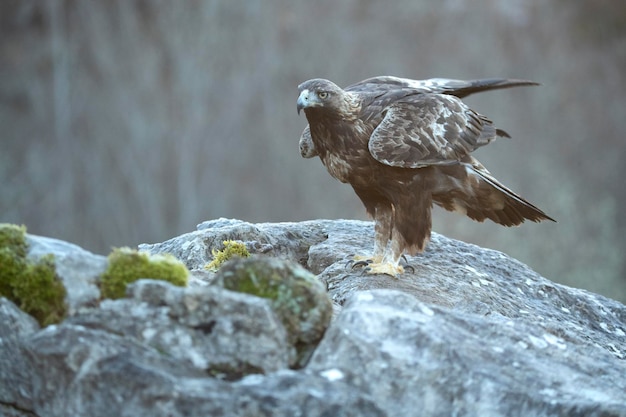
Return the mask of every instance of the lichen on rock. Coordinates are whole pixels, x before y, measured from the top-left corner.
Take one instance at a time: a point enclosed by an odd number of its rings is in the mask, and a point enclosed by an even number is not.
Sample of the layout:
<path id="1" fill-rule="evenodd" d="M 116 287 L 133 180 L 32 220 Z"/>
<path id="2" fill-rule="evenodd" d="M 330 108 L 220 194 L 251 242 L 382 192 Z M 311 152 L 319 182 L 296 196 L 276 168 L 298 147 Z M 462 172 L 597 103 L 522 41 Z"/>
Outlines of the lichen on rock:
<path id="1" fill-rule="evenodd" d="M 323 335 L 330 322 L 332 315 L 332 304 L 323 286 L 314 275 L 296 263 L 281 259 L 262 256 L 253 256 L 248 258 L 238 258 L 224 264 L 217 275 L 214 284 L 229 290 L 245 293 L 268 299 L 272 308 L 282 322 L 287 332 L 288 341 L 296 349 L 297 357 L 292 365 L 298 367 L 304 365 L 315 347 Z"/>
<path id="2" fill-rule="evenodd" d="M 101 277 L 101 289 L 102 297 L 115 299 L 123 297 L 126 291 L 126 286 L 131 283 L 143 278 L 147 278 L 167 281 L 178 286 L 186 286 L 188 280 L 189 272 L 184 264 L 171 255 L 165 254 L 153 255 L 128 248 L 116 248 L 108 257 L 109 263 L 108 267 Z"/>

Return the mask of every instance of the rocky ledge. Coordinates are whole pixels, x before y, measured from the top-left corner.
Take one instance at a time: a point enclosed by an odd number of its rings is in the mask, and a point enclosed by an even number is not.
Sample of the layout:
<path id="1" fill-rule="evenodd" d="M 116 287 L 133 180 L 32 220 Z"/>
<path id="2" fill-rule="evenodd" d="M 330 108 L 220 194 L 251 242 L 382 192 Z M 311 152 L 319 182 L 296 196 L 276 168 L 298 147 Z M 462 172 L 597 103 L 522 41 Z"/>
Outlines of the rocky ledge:
<path id="1" fill-rule="evenodd" d="M 101 300 L 97 282 L 108 260 L 65 242 L 28 235 L 29 258 L 53 253 L 57 271 L 67 291 L 68 316 L 63 322 L 41 329 L 37 322 L 6 299 L 0 298 L 0 415 L 13 416 L 469 416 L 626 416 L 626 307 L 611 299 L 551 282 L 509 256 L 434 234 L 425 254 L 406 258 L 412 269 L 397 278 L 367 274 L 348 266 L 352 255 L 369 253 L 373 240 L 373 223 L 341 220 L 257 224 L 221 219 L 200 224 L 197 230 L 159 244 L 141 245 L 140 249 L 153 253 L 170 253 L 185 263 L 192 275 L 187 289 L 152 280 L 140 280 L 128 287 L 126 299 Z M 242 242 L 255 257 L 233 261 L 215 273 L 204 268 L 227 240 Z M 242 282 L 257 285 L 268 275 L 272 275 L 261 297 L 234 290 L 231 279 L 256 263 L 277 272 L 250 272 Z"/>

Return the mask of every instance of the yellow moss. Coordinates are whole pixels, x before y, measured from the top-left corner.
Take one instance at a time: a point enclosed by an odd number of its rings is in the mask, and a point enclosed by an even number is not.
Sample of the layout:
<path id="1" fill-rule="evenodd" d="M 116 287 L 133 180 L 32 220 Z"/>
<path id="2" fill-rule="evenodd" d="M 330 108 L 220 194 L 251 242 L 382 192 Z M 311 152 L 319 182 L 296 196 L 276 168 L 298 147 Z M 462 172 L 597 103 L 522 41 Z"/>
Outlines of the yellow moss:
<path id="1" fill-rule="evenodd" d="M 223 240 L 224 250 L 212 250 L 213 260 L 209 263 L 204 268 L 214 272 L 218 270 L 224 262 L 234 257 L 239 257 L 243 258 L 251 256 L 246 247 L 244 243 L 238 242 L 231 240 Z"/>
<path id="2" fill-rule="evenodd" d="M 18 305 L 22 310 L 31 315 L 42 325 L 46 325 L 60 322 L 66 315 L 65 297 L 66 293 L 65 288 L 56 273 L 53 255 L 49 255 L 36 262 L 27 261 L 26 256 L 28 247 L 25 236 L 26 227 L 8 224 L 0 224 L 0 295 L 8 298 Z"/>
<path id="3" fill-rule="evenodd" d="M 141 252 L 128 248 L 119 248 L 114 250 L 108 257 L 109 263 L 108 268 L 101 277 L 101 293 L 103 298 L 120 298 L 124 296 L 128 284 L 143 278 L 155 279 L 167 281 L 178 286 L 186 286 L 187 284 L 189 273 L 185 265 L 173 256 L 168 254 L 151 255 L 145 252 Z"/>

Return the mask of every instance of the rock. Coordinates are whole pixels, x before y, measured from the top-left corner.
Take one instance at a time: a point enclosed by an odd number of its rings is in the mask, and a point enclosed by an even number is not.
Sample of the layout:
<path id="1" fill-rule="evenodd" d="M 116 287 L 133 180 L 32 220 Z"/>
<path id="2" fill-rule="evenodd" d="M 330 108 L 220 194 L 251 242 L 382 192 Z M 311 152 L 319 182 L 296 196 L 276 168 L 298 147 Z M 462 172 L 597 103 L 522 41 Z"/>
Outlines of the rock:
<path id="1" fill-rule="evenodd" d="M 308 365 L 308 370 L 321 372 L 332 369 L 350 384 L 371 395 L 376 404 L 391 415 L 410 415 L 419 409 L 422 416 L 477 415 L 484 416 L 518 415 L 555 416 L 626 415 L 626 364 L 602 348 L 565 338 L 563 334 L 548 331 L 540 324 L 512 319 L 498 314 L 488 315 L 469 314 L 420 302 L 413 296 L 392 289 L 357 292 L 349 298 L 341 314 L 330 329 Z"/>
<path id="2" fill-rule="evenodd" d="M 25 341 L 23 349 L 32 370 L 33 401 L 32 410 L 38 415 L 46 416 L 101 415 L 126 415 L 125 404 L 132 410 L 134 397 L 144 390 L 139 400 L 152 395 L 169 396 L 175 391 L 173 386 L 177 378 L 200 378 L 204 374 L 190 365 L 148 347 L 130 338 L 105 331 L 72 324 L 65 323 L 57 326 L 50 326 L 35 334 Z M 142 414 L 134 415 L 147 415 L 148 404 L 144 404 Z"/>
<path id="3" fill-rule="evenodd" d="M 104 300 L 99 307 L 67 320 L 66 322 L 123 336 L 205 372 L 206 376 L 236 379 L 251 373 L 268 373 L 287 368 L 295 356 L 295 349 L 288 345 L 285 330 L 265 299 L 225 290 L 217 287 L 201 288 L 181 288 L 162 281 L 140 280 L 129 286 L 128 291 L 132 298 L 113 300 Z"/>
<path id="4" fill-rule="evenodd" d="M 210 377 L 191 364 L 140 343 L 134 338 L 66 322 L 57 326 L 50 326 L 27 339 L 23 347 L 32 374 L 33 400 L 28 407 L 36 415 L 55 417 L 74 416 L 107 417 L 111 415 L 181 417 L 212 415 L 245 416 L 251 417 L 265 415 L 290 417 L 305 412 L 307 416 L 381 417 L 386 415 L 368 396 L 326 374 L 280 371 L 265 376 L 253 375 L 236 382 L 229 382 Z M 135 287 L 134 292 L 141 292 L 147 299 L 158 300 L 158 288 L 149 288 L 153 283 L 145 282 Z"/>
<path id="5" fill-rule="evenodd" d="M 31 373 L 26 360 L 20 350 L 22 340 L 40 329 L 35 319 L 23 312 L 12 302 L 5 298 L 0 297 L 0 406 L 7 406 L 1 415 L 8 415 L 13 411 L 23 411 L 28 410 L 33 400 L 31 386 Z"/>
<path id="6" fill-rule="evenodd" d="M 532 410 L 552 410 L 551 415 L 569 415 L 577 410 L 605 410 L 611 415 L 626 415 L 621 392 L 603 378 L 596 378 L 594 387 L 589 376 L 605 367 L 623 371 L 610 374 L 622 380 L 616 387 L 624 387 L 624 361 L 626 357 L 626 306 L 598 295 L 556 284 L 540 276 L 526 266 L 502 253 L 453 240 L 434 233 L 425 253 L 406 259 L 413 270 L 397 278 L 380 275 L 370 275 L 346 267 L 353 254 L 371 254 L 373 243 L 373 226 L 371 222 L 347 221 L 324 221 L 293 223 L 251 224 L 222 219 L 200 225 L 193 238 L 210 243 L 213 235 L 243 241 L 249 248 L 255 248 L 254 242 L 272 242 L 263 250 L 298 261 L 324 281 L 339 313 L 347 300 L 365 291 L 380 289 L 393 289 L 405 295 L 397 301 L 398 308 L 408 314 L 401 304 L 412 297 L 435 311 L 455 313 L 450 319 L 453 323 L 466 316 L 476 321 L 472 330 L 478 334 L 482 331 L 501 343 L 500 349 L 509 354 L 508 361 L 498 363 L 500 373 L 515 375 L 520 372 L 514 364 L 518 364 L 540 380 L 544 375 L 536 369 L 540 364 L 561 369 L 568 360 L 583 364 L 581 369 L 568 369 L 563 378 L 555 377 L 549 389 L 542 383 L 536 391 L 525 380 L 513 385 L 514 378 L 504 385 L 501 399 L 521 396 L 534 405 Z M 349 353 L 325 363 L 320 359 L 348 341 L 340 338 L 343 318 L 342 312 L 331 326 L 314 356 L 314 361 L 304 369 L 342 368 L 334 365 L 353 360 Z M 552 354 L 533 364 L 525 359 L 524 352 L 554 347 Z M 458 405 L 454 411 L 460 414 L 479 414 L 485 396 L 475 399 L 475 405 Z M 396 375 L 395 385 L 403 385 L 404 378 L 420 369 L 415 363 L 398 365 L 405 374 Z M 360 387 L 378 399 L 377 404 L 389 393 L 375 394 L 376 387 L 370 377 L 376 379 L 373 372 Z M 488 344 L 480 354 L 476 367 L 489 369 L 492 351 Z M 390 401 L 384 409 L 392 415 L 401 415 L 409 409 Z M 478 373 L 474 382 L 478 386 L 490 387 L 495 382 Z M 356 356 L 368 367 L 387 366 L 383 357 L 377 365 L 372 359 Z M 433 336 L 446 339 L 449 327 L 442 326 Z M 440 363 L 431 365 L 447 373 L 447 358 Z M 343 332 L 356 337 L 360 332 L 354 325 Z M 374 349 L 390 336 L 382 333 L 378 337 Z M 475 348 L 456 341 L 458 351 Z M 459 393 L 465 390 L 461 382 L 452 384 Z M 598 365 L 590 368 L 594 371 L 586 374 L 584 369 L 597 360 Z M 580 385 L 567 380 L 567 376 L 581 379 Z M 562 394 L 570 400 L 561 402 L 554 401 Z M 300 237 L 305 237 L 301 245 L 307 252 L 297 248 Z M 519 334 L 516 339 L 510 333 L 511 325 Z M 441 400 L 438 408 L 451 402 Z M 369 332 L 368 337 L 376 338 L 376 332 Z M 398 337 L 402 337 L 402 329 L 397 329 Z M 210 248 L 205 248 L 203 254 L 210 253 Z M 511 409 L 520 403 L 511 402 Z M 375 315 L 369 315 L 370 320 L 375 321 Z M 596 391 L 604 394 L 593 397 Z M 184 235 L 176 239 L 189 239 Z"/>
<path id="7" fill-rule="evenodd" d="M 0 410 L 9 415 L 170 416 L 220 415 L 245 416 L 411 416 L 487 416 L 506 415 L 559 416 L 626 416 L 626 306 L 605 297 L 555 284 L 505 254 L 434 235 L 425 253 L 407 259 L 407 272 L 397 278 L 366 274 L 348 265 L 354 254 L 369 254 L 373 246 L 373 223 L 346 220 L 251 224 L 236 220 L 221 219 L 201 224 L 196 231 L 156 244 L 140 246 L 154 253 L 169 252 L 185 262 L 197 275 L 192 288 L 183 289 L 151 281 L 139 281 L 129 288 L 127 298 L 81 308 L 62 324 L 39 330 L 30 324 L 0 327 L 1 332 L 16 334 L 8 339 L 0 333 L 8 353 L 0 352 L 1 377 Z M 270 300 L 229 291 L 216 286 L 227 278 L 203 270 L 214 249 L 220 249 L 224 240 L 242 241 L 251 253 L 300 263 L 326 284 L 336 314 L 307 364 L 297 370 L 287 369 L 293 361 L 293 348 Z M 13 308 L 0 308 L 0 323 L 10 323 L 21 314 Z M 230 363 L 226 372 L 219 364 Z"/>
<path id="8" fill-rule="evenodd" d="M 248 258 L 236 258 L 225 264 L 218 272 L 214 284 L 230 290 L 250 294 L 267 299 L 287 331 L 287 339 L 297 352 L 297 356 L 289 365 L 303 366 L 308 359 L 327 328 L 333 313 L 333 308 L 324 286 L 318 281 L 314 275 L 296 263 L 276 258 L 255 256 Z"/>
<path id="9" fill-rule="evenodd" d="M 56 239 L 27 234 L 28 251 L 27 258 L 36 261 L 49 254 L 53 254 L 56 272 L 66 289 L 66 302 L 68 309 L 68 315 L 74 315 L 83 307 L 94 306 L 100 297 L 100 292 L 97 284 L 100 276 L 105 270 L 108 264 L 106 257 L 94 254 L 76 245 Z"/>
<path id="10" fill-rule="evenodd" d="M 298 223 L 276 223 L 252 224 L 238 220 L 224 219 L 217 219 L 200 224 L 197 231 L 179 236 L 162 243 L 139 245 L 139 249 L 152 253 L 170 253 L 185 263 L 189 270 L 202 276 L 206 275 L 205 267 L 212 259 L 212 250 L 221 250 L 224 241 L 231 240 L 244 242 L 249 252 L 255 254 L 260 254 L 292 260 L 306 266 L 308 255 L 308 250 L 311 245 L 324 241 L 327 237 L 325 229 L 331 223 L 327 221 L 314 221 Z"/>

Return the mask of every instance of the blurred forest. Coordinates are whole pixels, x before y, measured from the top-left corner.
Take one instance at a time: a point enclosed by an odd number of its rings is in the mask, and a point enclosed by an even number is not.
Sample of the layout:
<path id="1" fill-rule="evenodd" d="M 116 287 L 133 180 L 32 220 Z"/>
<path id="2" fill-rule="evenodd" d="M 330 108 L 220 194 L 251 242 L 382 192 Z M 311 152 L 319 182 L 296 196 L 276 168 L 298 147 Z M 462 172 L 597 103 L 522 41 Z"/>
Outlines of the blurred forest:
<path id="1" fill-rule="evenodd" d="M 364 209 L 350 187 L 331 179 L 318 159 L 304 160 L 299 156 L 298 139 L 307 119 L 296 114 L 297 85 L 306 79 L 323 76 L 343 86 L 374 75 L 394 75 L 419 79 L 435 77 L 460 78 L 514 77 L 539 81 L 543 86 L 500 91 L 470 97 L 467 102 L 512 135 L 478 151 L 476 155 L 498 179 L 557 219 L 558 223 L 526 224 L 510 230 L 490 223 L 481 224 L 435 208 L 434 230 L 449 236 L 506 252 L 550 279 L 626 301 L 626 219 L 622 211 L 625 204 L 626 50 L 626 12 L 622 2 L 611 0 L 411 0 L 389 1 L 359 0 L 231 0 L 213 1 L 119 0 L 115 1 L 3 0 L 0 4 L 0 222 L 26 223 L 30 232 L 67 240 L 99 253 L 108 253 L 111 247 L 161 241 L 192 230 L 203 220 L 226 216 L 254 222 L 291 221 L 319 218 L 366 218 Z"/>

